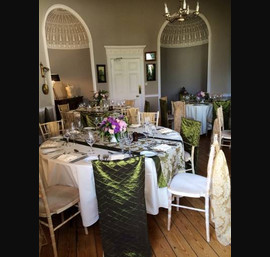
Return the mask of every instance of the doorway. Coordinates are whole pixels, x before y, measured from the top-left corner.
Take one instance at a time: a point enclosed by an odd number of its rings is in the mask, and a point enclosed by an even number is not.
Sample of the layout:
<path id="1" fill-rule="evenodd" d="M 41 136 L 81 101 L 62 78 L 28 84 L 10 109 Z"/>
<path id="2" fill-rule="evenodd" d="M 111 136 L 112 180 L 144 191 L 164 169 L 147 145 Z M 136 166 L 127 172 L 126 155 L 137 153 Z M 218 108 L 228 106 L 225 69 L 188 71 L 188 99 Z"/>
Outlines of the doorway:
<path id="1" fill-rule="evenodd" d="M 107 62 L 109 79 L 109 88 L 110 98 L 114 100 L 133 99 L 135 100 L 135 107 L 139 108 L 140 111 L 143 111 L 144 107 L 145 97 L 144 72 L 143 60 L 144 56 L 144 51 L 145 46 L 105 46 L 107 58 Z"/>

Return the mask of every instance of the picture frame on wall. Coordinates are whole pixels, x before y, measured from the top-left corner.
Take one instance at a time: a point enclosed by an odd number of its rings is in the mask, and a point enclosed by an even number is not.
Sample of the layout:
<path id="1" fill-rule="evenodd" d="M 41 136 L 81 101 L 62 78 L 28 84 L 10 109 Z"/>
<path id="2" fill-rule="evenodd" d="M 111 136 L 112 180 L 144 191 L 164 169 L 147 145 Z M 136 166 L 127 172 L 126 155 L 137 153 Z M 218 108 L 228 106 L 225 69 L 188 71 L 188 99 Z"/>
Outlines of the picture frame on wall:
<path id="1" fill-rule="evenodd" d="M 146 77 L 147 81 L 155 81 L 156 79 L 156 64 L 154 63 L 148 63 L 150 64 L 146 64 Z"/>
<path id="2" fill-rule="evenodd" d="M 106 66 L 104 65 L 98 64 L 97 67 L 97 73 L 98 83 L 106 83 Z"/>
<path id="3" fill-rule="evenodd" d="M 156 61 L 156 51 L 151 51 L 153 52 L 145 52 L 145 61 Z"/>

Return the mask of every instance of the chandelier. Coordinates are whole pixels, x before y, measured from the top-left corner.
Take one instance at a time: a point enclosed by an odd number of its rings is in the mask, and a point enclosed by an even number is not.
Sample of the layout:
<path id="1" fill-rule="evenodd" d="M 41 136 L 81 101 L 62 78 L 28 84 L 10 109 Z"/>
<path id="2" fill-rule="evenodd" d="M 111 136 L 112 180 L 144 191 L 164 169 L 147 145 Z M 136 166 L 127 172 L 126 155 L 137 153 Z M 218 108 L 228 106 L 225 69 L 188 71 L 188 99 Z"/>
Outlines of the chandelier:
<path id="1" fill-rule="evenodd" d="M 165 6 L 165 13 L 164 15 L 166 19 L 167 20 L 172 23 L 173 22 L 176 20 L 180 21 L 181 22 L 190 18 L 193 16 L 195 16 L 199 15 L 199 2 L 197 2 L 196 9 L 194 12 L 190 13 L 189 7 L 190 6 L 186 4 L 186 0 L 184 0 L 182 5 L 182 1 L 180 1 L 180 7 L 177 13 L 173 13 L 171 16 L 166 3 L 164 4 Z"/>

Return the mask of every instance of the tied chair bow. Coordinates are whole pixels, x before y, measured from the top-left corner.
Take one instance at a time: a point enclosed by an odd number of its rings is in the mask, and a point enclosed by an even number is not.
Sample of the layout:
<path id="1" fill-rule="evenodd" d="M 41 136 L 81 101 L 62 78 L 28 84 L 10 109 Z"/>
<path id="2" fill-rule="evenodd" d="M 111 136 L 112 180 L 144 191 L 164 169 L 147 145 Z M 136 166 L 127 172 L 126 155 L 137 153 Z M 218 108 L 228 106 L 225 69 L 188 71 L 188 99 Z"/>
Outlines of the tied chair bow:
<path id="1" fill-rule="evenodd" d="M 128 257 L 130 256 L 151 257 L 151 249 L 148 236 L 147 218 L 144 191 L 145 185 L 145 160 L 144 156 L 132 157 L 121 160 L 104 161 L 98 160 L 92 162 L 94 174 L 96 194 L 98 203 L 99 217 L 103 251 L 105 257 Z"/>

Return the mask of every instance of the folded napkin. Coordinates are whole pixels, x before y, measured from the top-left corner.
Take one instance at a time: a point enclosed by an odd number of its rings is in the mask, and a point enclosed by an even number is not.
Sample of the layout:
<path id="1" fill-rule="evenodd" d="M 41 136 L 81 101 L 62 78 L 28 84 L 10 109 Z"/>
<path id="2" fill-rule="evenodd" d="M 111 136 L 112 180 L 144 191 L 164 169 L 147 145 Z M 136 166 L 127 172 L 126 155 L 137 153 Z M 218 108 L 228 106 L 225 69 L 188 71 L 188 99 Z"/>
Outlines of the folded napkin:
<path id="1" fill-rule="evenodd" d="M 42 149 L 42 153 L 45 154 L 52 152 L 54 152 L 61 149 L 56 148 L 49 148 L 47 149 Z"/>
<path id="2" fill-rule="evenodd" d="M 69 154 L 63 154 L 61 155 L 56 159 L 59 160 L 66 162 L 69 162 L 78 158 L 80 158 L 80 156 Z"/>
<path id="3" fill-rule="evenodd" d="M 124 159 L 125 158 L 125 154 L 119 153 L 114 153 L 116 154 L 111 154 L 109 159 L 112 160 Z"/>
<path id="4" fill-rule="evenodd" d="M 158 131 L 163 134 L 166 133 L 168 133 L 174 131 L 168 128 L 163 128 L 159 130 Z"/>
<path id="5" fill-rule="evenodd" d="M 166 152 L 167 150 L 171 149 L 171 146 L 170 146 L 166 144 L 161 144 L 152 148 L 157 151 L 162 151 Z"/>
<path id="6" fill-rule="evenodd" d="M 53 148 L 58 147 L 60 146 L 60 143 L 55 141 L 48 140 L 44 142 L 43 142 L 40 148 L 42 149 L 43 148 L 52 148 L 55 147 Z"/>

